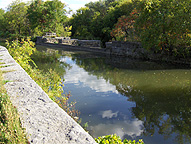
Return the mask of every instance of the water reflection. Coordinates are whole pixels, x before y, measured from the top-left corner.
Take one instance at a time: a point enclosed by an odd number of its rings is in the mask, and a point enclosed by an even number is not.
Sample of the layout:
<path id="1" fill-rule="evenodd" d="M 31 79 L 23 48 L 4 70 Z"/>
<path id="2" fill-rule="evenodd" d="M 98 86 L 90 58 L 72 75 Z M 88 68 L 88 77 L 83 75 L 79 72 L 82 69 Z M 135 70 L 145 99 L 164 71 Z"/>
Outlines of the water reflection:
<path id="1" fill-rule="evenodd" d="M 123 120 L 117 121 L 113 120 L 108 123 L 104 124 L 102 123 L 91 127 L 100 134 L 100 133 L 104 133 L 99 129 L 106 131 L 110 134 L 111 133 L 118 133 L 122 137 L 127 136 L 125 137 L 134 136 L 139 136 L 144 132 L 143 138 L 153 137 L 156 135 L 163 135 L 164 139 L 165 139 L 164 143 L 169 143 L 168 139 L 175 139 L 172 141 L 179 143 L 190 143 L 191 131 L 191 88 L 190 84 L 191 78 L 191 71 L 183 69 L 173 69 L 173 66 L 170 66 L 170 70 L 164 69 L 160 64 L 158 68 L 156 64 L 150 69 L 148 67 L 144 69 L 137 69 L 137 66 L 135 65 L 134 71 L 131 64 L 130 70 L 126 69 L 118 69 L 113 66 L 110 61 L 110 65 L 107 65 L 105 59 L 98 59 L 92 58 L 86 59 L 79 57 L 73 57 L 77 65 L 82 68 L 90 74 L 97 77 L 97 79 L 102 78 L 106 81 L 115 86 L 117 91 L 128 98 L 128 100 L 136 103 L 136 107 L 131 107 L 132 117 L 136 118 L 135 123 L 132 119 L 129 121 Z M 118 111 L 113 113 L 110 109 L 103 112 L 105 119 L 112 119 L 117 117 Z M 132 134 L 126 131 L 121 128 L 125 128 L 133 130 Z M 139 128 L 141 124 L 144 126 L 144 130 Z M 139 124 L 136 127 L 135 124 Z"/>
<path id="2" fill-rule="evenodd" d="M 108 110 L 104 111 L 102 111 L 99 113 L 103 116 L 101 117 L 104 118 L 110 119 L 118 116 L 119 111 L 113 112 L 111 111 L 113 110 Z"/>
<path id="3" fill-rule="evenodd" d="M 83 122 L 88 122 L 90 133 L 95 137 L 115 133 L 123 138 L 134 139 L 142 138 L 146 144 L 161 143 L 165 144 L 174 143 L 191 143 L 191 70 L 185 69 L 181 66 L 177 66 L 145 62 L 134 61 L 120 58 L 121 59 L 106 57 L 100 57 L 85 53 L 78 55 L 74 54 L 70 57 L 64 56 L 59 59 L 70 66 L 64 68 L 66 72 L 61 75 L 65 80 L 65 84 L 64 91 L 71 91 L 72 97 L 71 101 L 76 100 L 77 104 L 76 107 L 81 111 L 81 115 Z"/>
<path id="4" fill-rule="evenodd" d="M 118 93 L 115 86 L 106 81 L 105 79 L 101 78 L 96 78 L 98 77 L 90 74 L 82 68 L 75 64 L 70 57 L 64 57 L 59 59 L 61 60 L 60 61 L 69 63 L 72 67 L 71 69 L 67 70 L 65 76 L 64 74 L 65 83 L 73 83 L 77 85 L 80 85 L 78 84 L 83 83 L 83 87 L 87 86 L 96 91 L 97 92 L 107 92 L 112 91 L 110 92 Z"/>
<path id="5" fill-rule="evenodd" d="M 101 135 L 105 135 L 105 133 L 110 134 L 116 134 L 122 138 L 124 138 L 127 134 L 127 136 L 132 138 L 133 139 L 138 136 L 142 136 L 141 135 L 143 131 L 142 126 L 143 128 L 142 124 L 143 125 L 142 121 L 141 121 L 137 119 L 133 120 L 129 120 L 119 121 L 115 120 L 110 123 L 105 124 L 101 123 L 97 125 L 93 126 L 90 126 L 90 130 L 95 131 L 94 134 L 95 137 L 97 137 Z"/>

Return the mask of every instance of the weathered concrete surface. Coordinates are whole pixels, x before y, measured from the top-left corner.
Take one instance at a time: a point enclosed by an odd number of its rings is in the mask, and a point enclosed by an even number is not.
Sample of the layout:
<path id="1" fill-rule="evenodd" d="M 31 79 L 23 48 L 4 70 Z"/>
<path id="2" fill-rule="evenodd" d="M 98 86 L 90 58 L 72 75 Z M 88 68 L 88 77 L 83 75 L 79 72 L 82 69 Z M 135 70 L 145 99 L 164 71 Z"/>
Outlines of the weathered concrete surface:
<path id="1" fill-rule="evenodd" d="M 109 49 L 99 48 L 98 47 L 94 48 L 78 46 L 64 45 L 60 44 L 46 43 L 37 43 L 37 45 L 40 45 L 54 48 L 58 48 L 63 50 L 74 51 L 83 51 L 96 53 L 100 54 L 98 53 L 103 54 L 110 54 L 110 53 Z"/>
<path id="2" fill-rule="evenodd" d="M 76 46 L 87 47 L 100 48 L 101 46 L 101 41 L 99 40 L 85 40 L 71 39 L 68 37 L 64 38 L 62 37 L 57 37 L 53 38 L 49 37 L 42 37 L 38 36 L 37 38 L 36 36 L 37 40 L 36 43 L 39 44 L 43 43 L 47 43 L 58 44 L 63 45 Z"/>
<path id="3" fill-rule="evenodd" d="M 3 74 L 4 80 L 10 81 L 5 84 L 5 89 L 6 88 L 12 102 L 19 112 L 22 125 L 26 130 L 27 136 L 30 143 L 39 144 L 88 144 L 92 144 L 96 143 L 92 137 L 79 125 L 62 109 L 54 102 L 47 95 L 31 78 L 15 61 L 10 55 L 5 47 L 0 46 L 0 62 L 4 62 L 5 64 L 10 66 L 2 68 L 0 70 L 11 71 Z"/>

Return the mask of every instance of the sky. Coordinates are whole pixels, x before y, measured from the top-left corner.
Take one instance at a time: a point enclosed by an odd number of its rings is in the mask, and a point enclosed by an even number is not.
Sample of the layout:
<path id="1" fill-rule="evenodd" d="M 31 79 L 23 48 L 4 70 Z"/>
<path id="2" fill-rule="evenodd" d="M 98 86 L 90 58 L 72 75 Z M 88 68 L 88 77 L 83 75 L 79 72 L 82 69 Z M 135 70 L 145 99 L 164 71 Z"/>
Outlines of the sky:
<path id="1" fill-rule="evenodd" d="M 61 1 L 66 4 L 67 4 L 67 6 L 71 8 L 74 12 L 78 9 L 82 7 L 87 3 L 92 2 L 90 1 L 94 2 L 99 0 L 59 0 Z M 0 0 L 0 8 L 6 9 L 7 6 L 13 1 L 15 0 Z M 30 1 L 32 0 L 23 0 L 21 1 L 26 2 Z"/>

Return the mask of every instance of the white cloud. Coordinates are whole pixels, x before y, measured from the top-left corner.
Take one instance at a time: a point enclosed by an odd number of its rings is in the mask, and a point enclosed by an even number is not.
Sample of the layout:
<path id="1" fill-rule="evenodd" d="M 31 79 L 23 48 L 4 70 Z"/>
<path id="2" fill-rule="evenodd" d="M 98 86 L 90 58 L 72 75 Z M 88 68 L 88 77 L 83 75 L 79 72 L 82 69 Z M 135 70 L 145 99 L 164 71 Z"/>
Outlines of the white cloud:
<path id="1" fill-rule="evenodd" d="M 13 0 L 0 0 L 0 8 L 1 8 L 5 9 Z"/>
<path id="2" fill-rule="evenodd" d="M 67 6 L 71 8 L 74 12 L 78 9 L 85 6 L 85 4 L 89 3 L 90 2 L 94 2 L 99 0 L 60 0 L 64 3 L 68 5 Z"/>
<path id="3" fill-rule="evenodd" d="M 82 7 L 84 7 L 84 4 L 70 4 L 69 7 L 74 11 L 75 11 L 81 8 Z"/>
<path id="4" fill-rule="evenodd" d="M 107 92 L 111 91 L 111 92 L 119 94 L 118 93 L 118 91 L 117 91 L 115 86 L 111 84 L 104 79 L 103 78 L 97 79 L 97 77 L 93 75 L 89 75 L 83 68 L 81 68 L 75 64 L 72 64 L 72 68 L 68 70 L 67 71 L 65 75 L 64 74 L 65 83 L 73 83 L 77 85 L 82 82 L 84 87 L 87 86 L 96 91 L 97 92 Z M 60 60 L 68 63 L 72 63 L 72 62 L 71 58 L 67 57 L 68 58 L 63 58 Z"/>
<path id="5" fill-rule="evenodd" d="M 120 121 L 114 121 L 114 124 L 112 123 L 103 124 L 103 123 L 93 126 L 90 126 L 90 130 L 94 132 L 93 133 L 94 137 L 97 137 L 105 135 L 116 134 L 122 138 L 123 139 L 125 135 L 127 135 L 133 138 L 138 137 L 136 136 L 141 136 L 141 135 L 143 132 L 143 122 L 137 119 L 136 119 L 132 121 L 128 120 Z"/>
<path id="6" fill-rule="evenodd" d="M 119 111 L 113 113 L 112 110 L 105 110 L 107 111 L 103 111 L 101 112 L 102 118 L 112 119 L 111 118 L 119 116 L 118 115 L 118 113 Z"/>
<path id="7" fill-rule="evenodd" d="M 16 0 L 0 0 L 0 8 L 6 9 L 9 5 L 10 4 Z M 22 2 L 30 2 L 32 0 L 22 0 Z"/>
<path id="8" fill-rule="evenodd" d="M 68 7 L 69 7 L 74 11 L 75 11 L 80 8 L 85 6 L 85 4 L 91 2 L 91 1 L 94 2 L 99 0 L 59 0 L 62 2 L 68 5 Z M 3 8 L 4 9 L 8 7 L 8 5 L 14 1 L 16 0 L 0 0 L 0 8 Z M 29 2 L 33 0 L 31 0 L 22 0 L 22 2 Z M 45 1 L 47 0 L 43 0 Z"/>

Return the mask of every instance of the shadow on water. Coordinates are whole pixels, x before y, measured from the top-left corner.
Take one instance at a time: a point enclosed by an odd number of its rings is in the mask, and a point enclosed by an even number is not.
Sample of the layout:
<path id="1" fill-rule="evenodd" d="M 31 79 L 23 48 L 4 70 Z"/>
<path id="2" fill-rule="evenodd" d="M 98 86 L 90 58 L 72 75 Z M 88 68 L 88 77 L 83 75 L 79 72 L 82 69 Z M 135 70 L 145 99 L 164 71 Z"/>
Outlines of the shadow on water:
<path id="1" fill-rule="evenodd" d="M 122 138 L 137 139 L 142 138 L 147 143 L 191 143 L 191 71 L 188 66 L 165 64 L 167 63 L 159 63 L 144 61 L 133 60 L 122 58 L 110 57 L 101 55 L 95 55 L 91 53 L 80 53 L 82 52 L 72 53 L 64 52 L 60 50 L 60 54 L 69 54 L 71 60 L 74 65 L 72 65 L 66 62 L 70 66 L 70 70 L 75 65 L 75 71 L 78 67 L 80 73 L 82 70 L 87 72 L 89 76 L 98 78 L 96 80 L 103 80 L 109 83 L 110 87 L 114 86 L 118 94 L 111 94 L 111 91 L 107 93 L 89 93 L 86 91 L 90 91 L 90 88 L 80 90 L 79 87 L 82 81 L 74 91 L 71 91 L 72 95 L 76 91 L 80 91 L 77 95 L 83 93 L 88 96 L 83 99 L 83 96 L 75 99 L 87 100 L 91 96 L 90 106 L 87 104 L 79 109 L 82 113 L 82 119 L 85 121 L 90 119 L 95 122 L 89 123 L 90 127 L 90 133 L 96 137 L 105 132 L 109 134 L 110 131 L 117 133 L 118 131 Z M 91 110 L 92 117 L 86 115 Z M 73 71 L 66 70 L 69 74 Z M 103 106 L 108 107 L 103 111 Z M 134 133 L 128 129 L 134 129 Z M 110 95 L 107 97 L 103 97 L 103 95 Z M 124 125 L 128 126 L 127 130 Z M 125 97 L 127 101 L 123 101 Z M 83 115 L 83 110 L 86 114 Z M 97 129 L 99 132 L 95 132 Z M 136 125 L 138 126 L 136 130 Z"/>
<path id="2" fill-rule="evenodd" d="M 176 143 L 190 143 L 191 133 L 191 78 L 191 71 L 186 66 L 169 65 L 165 63 L 158 64 L 153 62 L 144 62 L 120 58 L 119 59 L 115 58 L 106 59 L 104 58 L 84 58 L 84 56 L 81 58 L 76 56 L 72 59 L 77 62 L 75 63 L 83 68 L 91 74 L 96 75 L 98 78 L 101 77 L 108 81 L 112 84 L 116 86 L 117 91 L 128 98 L 128 101 L 136 102 L 136 106 L 131 108 L 132 113 L 133 117 L 137 118 L 143 122 L 144 130 L 144 136 L 150 136 L 154 135 L 157 131 L 158 134 L 163 135 L 165 139 L 170 138 L 172 134 L 176 134 L 175 139 Z"/>

